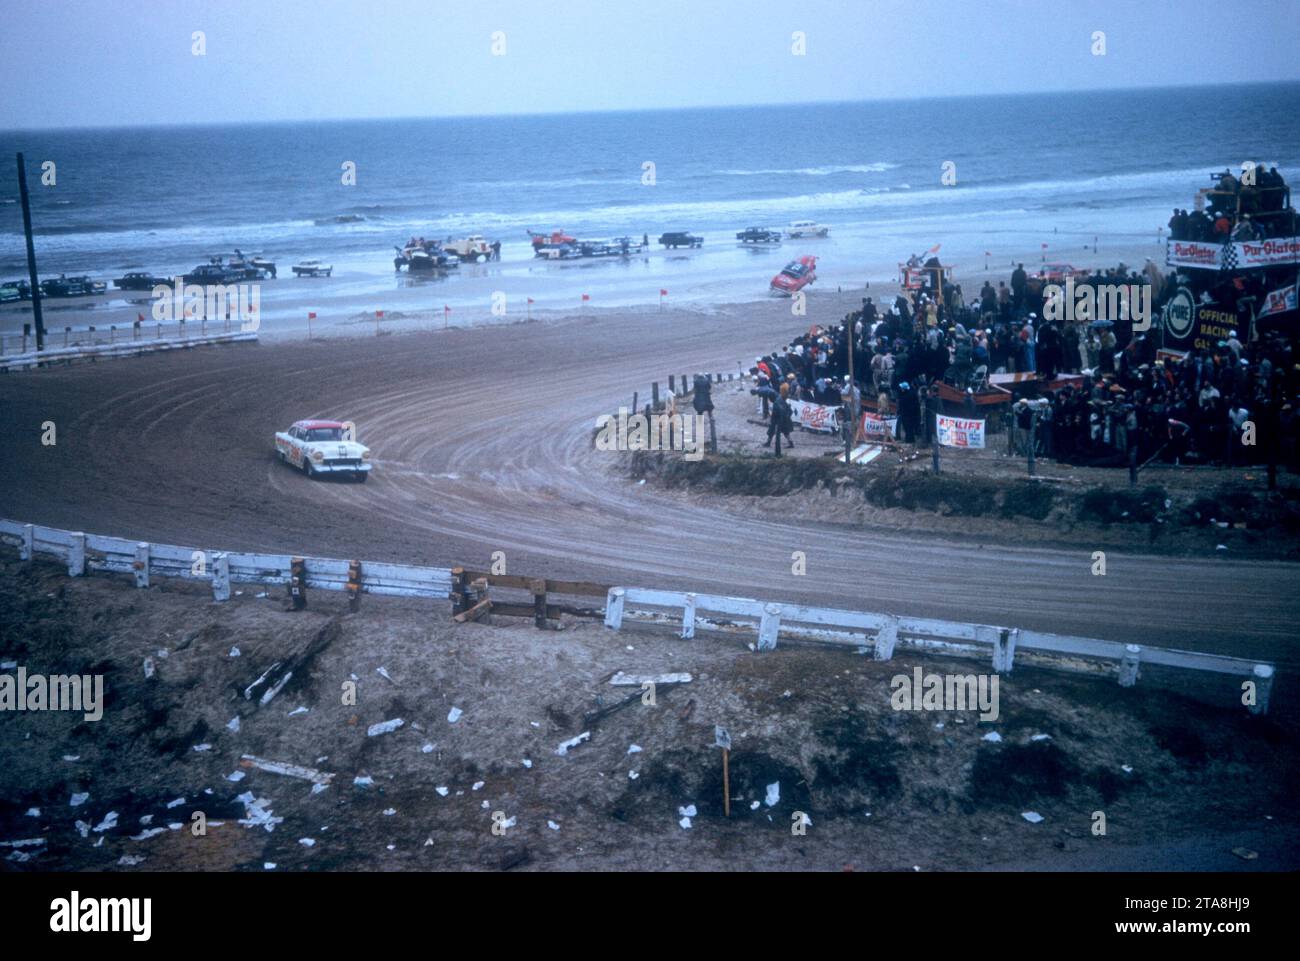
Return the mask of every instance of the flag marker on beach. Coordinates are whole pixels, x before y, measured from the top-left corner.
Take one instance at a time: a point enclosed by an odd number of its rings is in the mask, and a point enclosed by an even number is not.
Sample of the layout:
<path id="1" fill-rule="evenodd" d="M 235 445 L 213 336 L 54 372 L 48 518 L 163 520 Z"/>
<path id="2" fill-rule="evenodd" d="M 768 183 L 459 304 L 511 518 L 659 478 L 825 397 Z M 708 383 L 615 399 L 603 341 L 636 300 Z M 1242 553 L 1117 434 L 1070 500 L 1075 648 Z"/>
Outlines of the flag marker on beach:
<path id="1" fill-rule="evenodd" d="M 660 288 L 659 293 L 659 309 L 662 310 L 664 298 L 668 295 L 668 290 L 664 288 Z"/>
<path id="2" fill-rule="evenodd" d="M 1042 253 L 1041 259 L 1045 264 L 1046 252 L 1049 245 L 1045 242 L 1041 243 L 1041 247 Z"/>
<path id="3" fill-rule="evenodd" d="M 590 301 L 590 295 L 587 293 L 583 293 L 581 296 L 581 300 L 584 304 Z"/>
<path id="4" fill-rule="evenodd" d="M 527 318 L 531 321 L 531 305 L 535 302 L 533 298 L 529 297 L 526 300 L 526 304 Z"/>
<path id="5" fill-rule="evenodd" d="M 447 329 L 449 326 L 449 320 L 451 309 L 449 305 L 444 305 L 444 329 Z"/>
<path id="6" fill-rule="evenodd" d="M 312 332 L 311 321 L 317 318 L 317 314 L 313 311 L 309 311 L 307 314 L 307 319 L 308 335 L 309 341 L 312 337 Z"/>
<path id="7" fill-rule="evenodd" d="M 985 250 L 985 256 L 986 260 L 985 269 L 987 273 L 989 269 L 989 259 L 991 256 L 991 252 Z"/>

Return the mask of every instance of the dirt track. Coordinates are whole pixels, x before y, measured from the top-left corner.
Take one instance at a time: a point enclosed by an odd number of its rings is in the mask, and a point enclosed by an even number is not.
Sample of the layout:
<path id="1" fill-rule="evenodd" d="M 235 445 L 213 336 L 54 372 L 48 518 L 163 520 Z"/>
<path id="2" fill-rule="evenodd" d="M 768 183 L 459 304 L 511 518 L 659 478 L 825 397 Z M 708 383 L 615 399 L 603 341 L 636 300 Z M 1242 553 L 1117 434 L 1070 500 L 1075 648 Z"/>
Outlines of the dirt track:
<path id="1" fill-rule="evenodd" d="M 1107 577 L 1091 577 L 1088 551 L 986 545 L 840 527 L 792 509 L 786 524 L 669 496 L 619 477 L 591 446 L 592 421 L 671 373 L 736 369 L 736 362 L 781 344 L 805 322 L 777 303 L 706 315 L 684 312 L 623 313 L 501 327 L 187 352 L 0 377 L 0 418 L 7 444 L 0 466 L 0 516 L 69 528 L 197 547 L 274 551 L 436 564 L 486 565 L 493 550 L 505 551 L 510 572 L 691 589 L 968 620 L 1269 658 L 1288 666 L 1300 603 L 1295 566 L 1283 563 L 1157 557 L 1109 552 Z M 272 434 L 298 417 L 351 418 L 376 457 L 377 469 L 367 485 L 310 481 L 273 460 Z M 807 552 L 808 576 L 791 576 L 791 551 Z M 56 422 L 58 445 L 41 446 L 40 423 Z"/>

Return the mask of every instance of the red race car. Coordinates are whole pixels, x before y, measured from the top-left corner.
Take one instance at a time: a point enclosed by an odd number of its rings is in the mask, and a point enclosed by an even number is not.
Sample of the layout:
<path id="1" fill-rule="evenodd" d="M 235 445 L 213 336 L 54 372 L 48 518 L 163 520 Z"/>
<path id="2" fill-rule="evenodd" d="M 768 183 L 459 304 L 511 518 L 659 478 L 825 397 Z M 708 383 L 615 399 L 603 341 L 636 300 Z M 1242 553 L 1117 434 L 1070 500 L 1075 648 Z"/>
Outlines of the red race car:
<path id="1" fill-rule="evenodd" d="M 771 291 L 779 294 L 792 295 L 815 281 L 816 256 L 811 255 L 805 255 L 787 264 L 785 268 L 771 280 L 770 287 Z"/>

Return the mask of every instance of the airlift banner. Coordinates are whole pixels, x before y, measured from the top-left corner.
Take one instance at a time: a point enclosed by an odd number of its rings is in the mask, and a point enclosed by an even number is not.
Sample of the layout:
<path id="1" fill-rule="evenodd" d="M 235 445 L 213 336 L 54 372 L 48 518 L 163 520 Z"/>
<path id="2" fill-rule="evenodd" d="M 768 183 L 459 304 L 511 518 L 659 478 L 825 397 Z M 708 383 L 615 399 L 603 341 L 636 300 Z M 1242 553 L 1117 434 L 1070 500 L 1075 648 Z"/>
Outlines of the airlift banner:
<path id="1" fill-rule="evenodd" d="M 1252 269 L 1300 263 L 1300 236 L 1256 241 L 1239 241 L 1227 244 L 1219 244 L 1196 241 L 1171 240 L 1167 242 L 1167 265 L 1173 267 L 1209 269 Z"/>

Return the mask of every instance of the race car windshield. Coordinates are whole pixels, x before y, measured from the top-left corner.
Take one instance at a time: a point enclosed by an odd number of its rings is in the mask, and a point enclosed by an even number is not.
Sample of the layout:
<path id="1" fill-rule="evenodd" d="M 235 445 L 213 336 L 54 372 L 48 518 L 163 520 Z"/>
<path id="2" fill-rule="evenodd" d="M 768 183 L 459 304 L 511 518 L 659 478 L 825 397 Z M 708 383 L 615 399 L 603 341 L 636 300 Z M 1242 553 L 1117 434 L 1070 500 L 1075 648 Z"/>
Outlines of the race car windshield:
<path id="1" fill-rule="evenodd" d="M 322 441 L 340 441 L 344 439 L 344 432 L 342 428 L 336 427 L 330 427 L 326 428 L 314 428 L 308 431 L 306 440 L 315 442 Z"/>

